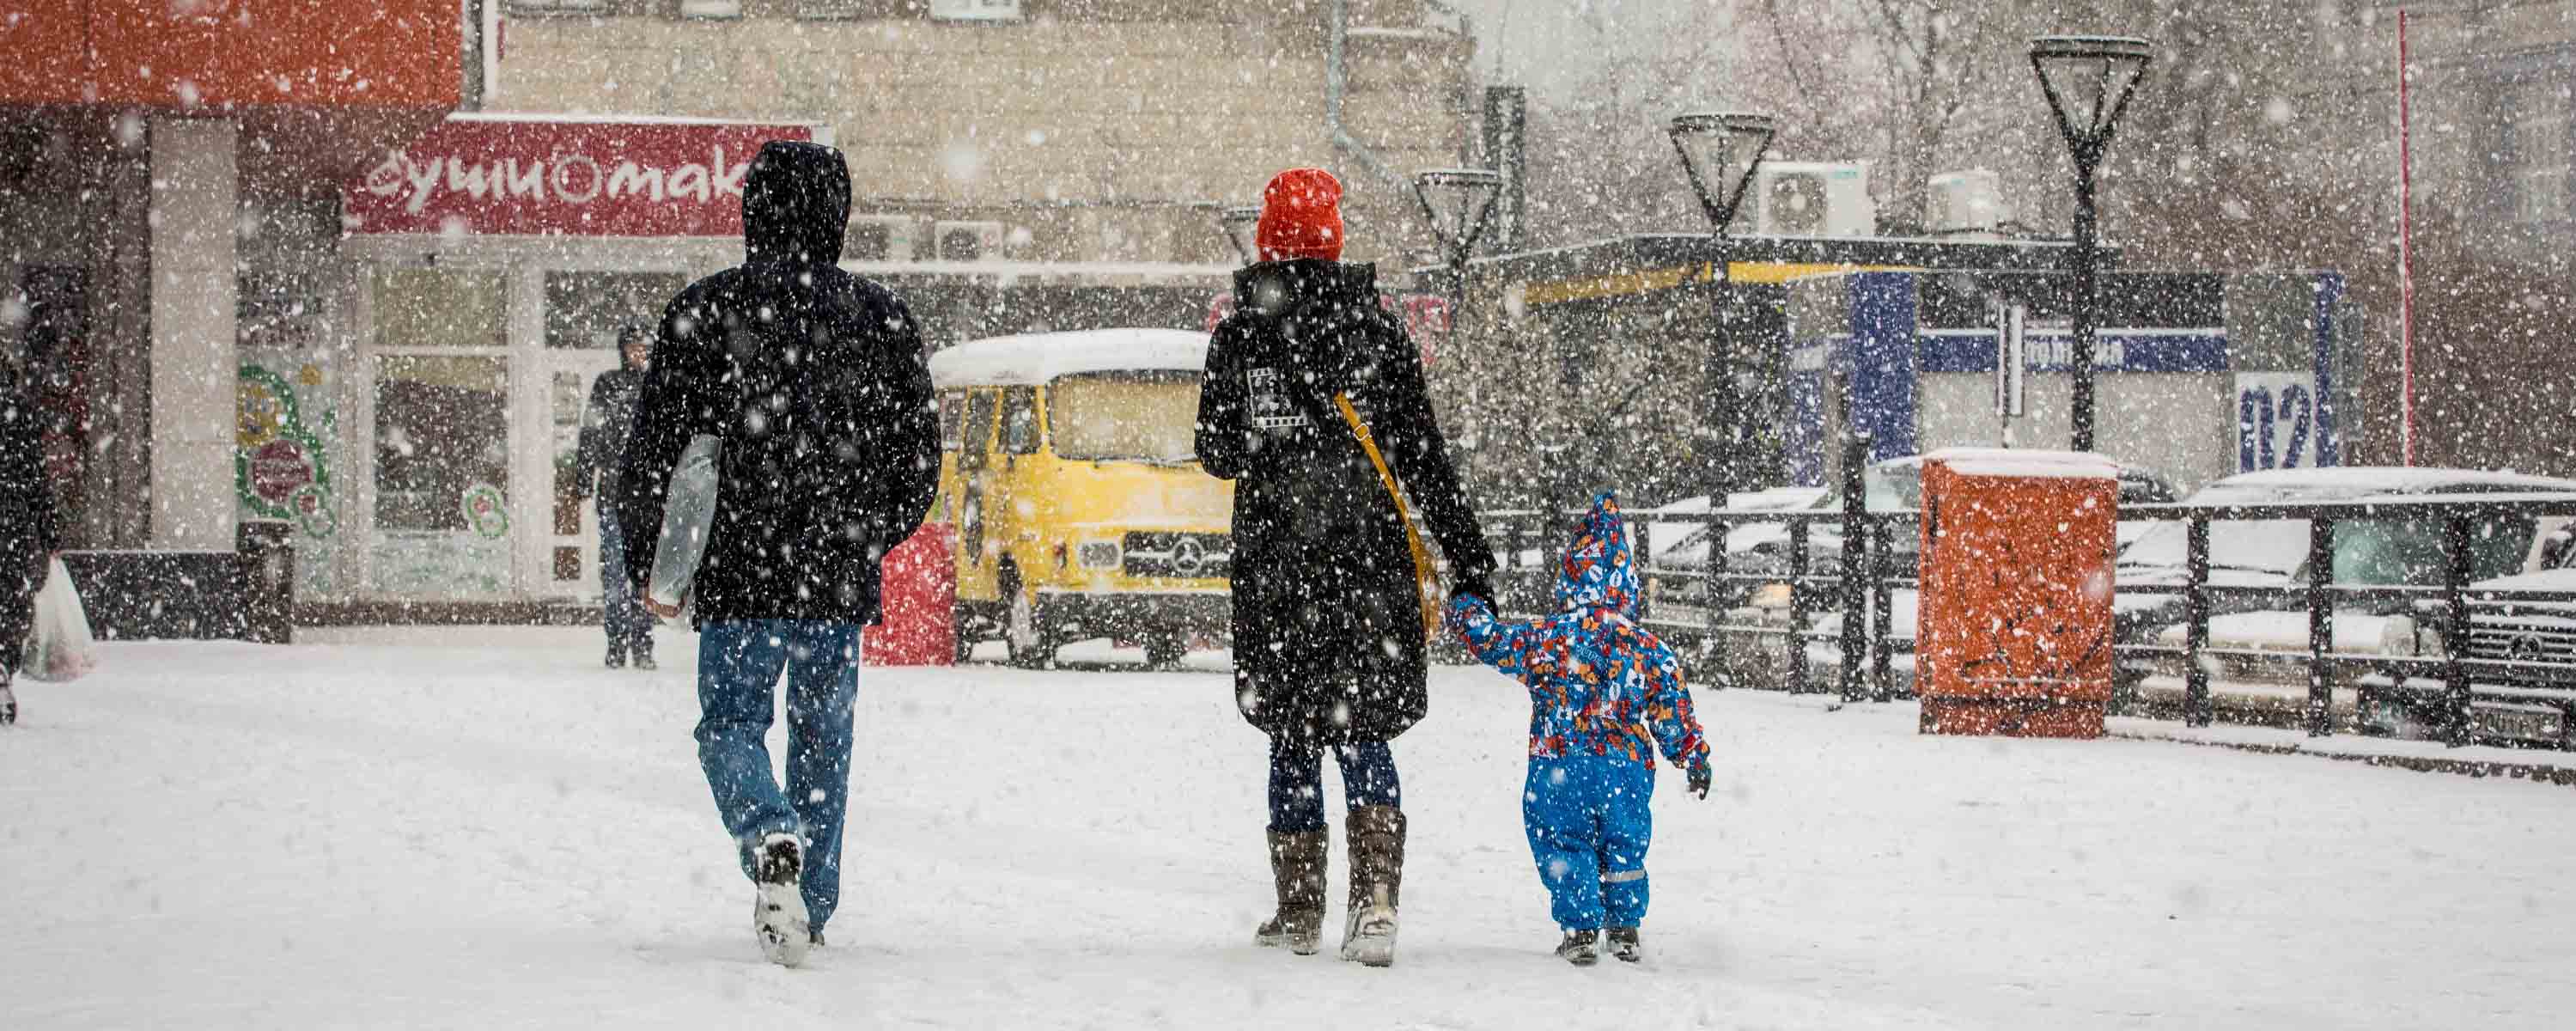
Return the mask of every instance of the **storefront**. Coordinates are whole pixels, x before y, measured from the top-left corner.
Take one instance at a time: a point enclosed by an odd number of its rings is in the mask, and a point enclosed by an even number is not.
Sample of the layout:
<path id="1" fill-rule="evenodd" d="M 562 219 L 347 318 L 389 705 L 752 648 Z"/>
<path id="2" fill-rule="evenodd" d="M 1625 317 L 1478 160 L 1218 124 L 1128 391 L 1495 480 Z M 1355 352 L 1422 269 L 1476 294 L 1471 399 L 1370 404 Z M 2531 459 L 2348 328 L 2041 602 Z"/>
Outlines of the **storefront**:
<path id="1" fill-rule="evenodd" d="M 741 261 L 741 184 L 750 159 L 764 140 L 818 138 L 814 126 L 705 121 L 537 119 L 456 114 L 344 187 L 347 330 L 335 346 L 242 347 L 240 495 L 244 517 L 294 522 L 301 594 L 307 602 L 456 603 L 577 601 L 598 596 L 595 509 L 576 476 L 577 441 L 592 380 L 616 366 L 619 329 L 655 324 L 665 303 L 690 280 Z"/>

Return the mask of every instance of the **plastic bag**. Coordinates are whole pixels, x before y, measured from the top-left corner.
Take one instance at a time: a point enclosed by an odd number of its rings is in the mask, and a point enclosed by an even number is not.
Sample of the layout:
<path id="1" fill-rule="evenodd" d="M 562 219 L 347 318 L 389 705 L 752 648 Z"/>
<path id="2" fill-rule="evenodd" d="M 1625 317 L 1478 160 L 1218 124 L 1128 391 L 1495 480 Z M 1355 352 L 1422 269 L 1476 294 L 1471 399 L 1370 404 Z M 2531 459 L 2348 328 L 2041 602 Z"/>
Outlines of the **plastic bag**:
<path id="1" fill-rule="evenodd" d="M 657 604 L 676 609 L 688 595 L 703 554 L 717 499 L 719 438 L 701 433 L 690 438 L 669 481 L 662 527 L 657 542 L 646 596 Z"/>
<path id="2" fill-rule="evenodd" d="M 26 645 L 19 672 L 32 679 L 50 682 L 73 681 L 95 670 L 100 654 L 81 600 L 63 561 L 53 558 L 46 583 L 33 598 L 33 628 Z"/>

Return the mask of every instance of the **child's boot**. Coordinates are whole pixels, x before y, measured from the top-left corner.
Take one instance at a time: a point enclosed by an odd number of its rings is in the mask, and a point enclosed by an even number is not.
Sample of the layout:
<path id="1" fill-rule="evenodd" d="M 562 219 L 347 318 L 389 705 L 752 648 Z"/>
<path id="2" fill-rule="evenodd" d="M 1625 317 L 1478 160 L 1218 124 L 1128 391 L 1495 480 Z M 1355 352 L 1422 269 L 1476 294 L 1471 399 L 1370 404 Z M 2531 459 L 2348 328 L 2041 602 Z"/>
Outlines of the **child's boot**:
<path id="1" fill-rule="evenodd" d="M 1555 951 L 1558 956 L 1577 966 L 1593 966 L 1599 957 L 1598 946 L 1599 932 L 1588 929 L 1567 931 Z"/>
<path id="2" fill-rule="evenodd" d="M 1346 818 L 1351 874 L 1346 932 L 1341 951 L 1342 957 L 1375 967 L 1391 966 L 1395 947 L 1406 825 L 1403 813 L 1391 805 L 1370 805 L 1351 810 Z"/>
<path id="3" fill-rule="evenodd" d="M 1636 963 L 1642 959 L 1641 943 L 1639 937 L 1639 927 L 1613 927 L 1608 929 L 1607 936 L 1610 953 L 1621 962 Z"/>
<path id="4" fill-rule="evenodd" d="M 1311 955 L 1319 951 L 1322 921 L 1325 909 L 1327 833 L 1321 830 L 1308 832 L 1266 832 L 1266 838 L 1276 886 L 1277 907 L 1274 916 L 1256 930 L 1256 944 L 1263 947 L 1285 946 L 1296 955 Z"/>

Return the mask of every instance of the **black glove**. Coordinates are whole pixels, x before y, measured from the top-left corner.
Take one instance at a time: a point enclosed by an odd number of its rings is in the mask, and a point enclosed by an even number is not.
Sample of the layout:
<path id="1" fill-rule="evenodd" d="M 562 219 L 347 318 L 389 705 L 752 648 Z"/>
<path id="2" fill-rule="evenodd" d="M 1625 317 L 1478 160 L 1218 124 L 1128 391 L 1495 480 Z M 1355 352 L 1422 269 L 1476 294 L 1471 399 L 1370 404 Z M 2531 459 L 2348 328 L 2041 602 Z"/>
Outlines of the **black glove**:
<path id="1" fill-rule="evenodd" d="M 1712 785 L 1713 770 L 1707 763 L 1701 763 L 1687 769 L 1688 790 L 1700 799 L 1705 799 Z"/>
<path id="2" fill-rule="evenodd" d="M 1488 608 L 1495 607 L 1493 590 L 1487 578 L 1481 575 L 1470 574 L 1457 577 L 1451 593 L 1452 600 L 1462 597 L 1473 597 L 1485 603 Z"/>

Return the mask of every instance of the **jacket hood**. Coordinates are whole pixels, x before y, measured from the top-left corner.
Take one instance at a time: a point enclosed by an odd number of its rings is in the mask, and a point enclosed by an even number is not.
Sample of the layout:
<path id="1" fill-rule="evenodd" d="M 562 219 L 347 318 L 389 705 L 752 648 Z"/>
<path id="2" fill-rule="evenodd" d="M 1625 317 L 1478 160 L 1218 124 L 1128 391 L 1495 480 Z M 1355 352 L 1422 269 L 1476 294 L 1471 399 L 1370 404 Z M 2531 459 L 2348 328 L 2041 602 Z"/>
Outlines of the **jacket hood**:
<path id="1" fill-rule="evenodd" d="M 1608 608 L 1634 619 L 1638 612 L 1639 582 L 1628 534 L 1613 492 L 1599 494 L 1563 559 L 1556 594 L 1560 610 L 1567 611 L 1583 608 Z"/>
<path id="2" fill-rule="evenodd" d="M 1297 259 L 1259 262 L 1238 270 L 1234 276 L 1236 309 L 1276 319 L 1317 300 L 1375 303 L 1376 289 L 1374 264 L 1348 263 L 1312 258 Z"/>
<path id="3" fill-rule="evenodd" d="M 747 261 L 754 263 L 835 264 L 840 260 L 851 203 L 851 181 L 842 153 L 833 148 L 809 142 L 772 140 L 764 144 L 747 171 L 743 192 L 743 214 Z"/>

